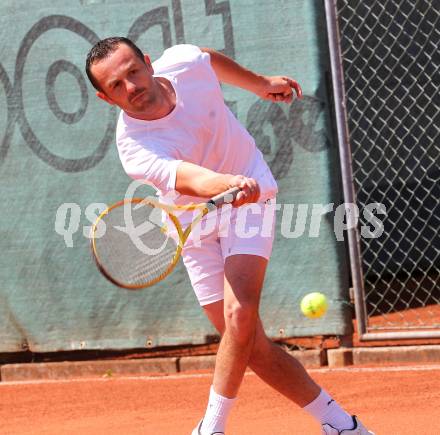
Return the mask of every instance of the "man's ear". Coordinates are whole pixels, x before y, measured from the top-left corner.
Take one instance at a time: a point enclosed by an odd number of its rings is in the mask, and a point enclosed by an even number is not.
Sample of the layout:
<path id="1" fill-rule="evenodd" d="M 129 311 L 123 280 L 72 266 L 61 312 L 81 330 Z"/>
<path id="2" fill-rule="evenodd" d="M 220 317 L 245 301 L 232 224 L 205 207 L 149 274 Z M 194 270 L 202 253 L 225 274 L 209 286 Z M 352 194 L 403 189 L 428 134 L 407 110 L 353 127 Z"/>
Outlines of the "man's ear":
<path id="1" fill-rule="evenodd" d="M 144 60 L 147 66 L 148 70 L 152 73 L 154 73 L 154 72 L 151 61 L 150 57 L 146 54 L 144 54 Z"/>
<path id="2" fill-rule="evenodd" d="M 104 93 L 100 91 L 97 91 L 96 94 L 97 97 L 107 102 L 107 103 L 111 105 L 115 105 L 115 103 Z"/>

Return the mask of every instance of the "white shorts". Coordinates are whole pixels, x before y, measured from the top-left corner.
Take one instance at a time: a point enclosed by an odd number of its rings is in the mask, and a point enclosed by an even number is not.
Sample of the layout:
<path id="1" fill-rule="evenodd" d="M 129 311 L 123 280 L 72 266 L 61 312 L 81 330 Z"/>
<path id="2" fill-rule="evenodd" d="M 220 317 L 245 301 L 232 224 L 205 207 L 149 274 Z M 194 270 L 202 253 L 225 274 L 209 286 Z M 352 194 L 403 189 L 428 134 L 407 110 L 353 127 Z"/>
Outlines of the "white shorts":
<path id="1" fill-rule="evenodd" d="M 194 228 L 182 251 L 182 258 L 188 272 L 192 286 L 201 306 L 216 302 L 224 298 L 224 263 L 226 258 L 231 255 L 244 254 L 261 256 L 269 260 L 271 254 L 275 230 L 275 200 L 271 199 L 264 203 L 248 204 L 239 208 L 233 208 L 229 206 L 224 206 L 215 213 L 212 213 Z"/>

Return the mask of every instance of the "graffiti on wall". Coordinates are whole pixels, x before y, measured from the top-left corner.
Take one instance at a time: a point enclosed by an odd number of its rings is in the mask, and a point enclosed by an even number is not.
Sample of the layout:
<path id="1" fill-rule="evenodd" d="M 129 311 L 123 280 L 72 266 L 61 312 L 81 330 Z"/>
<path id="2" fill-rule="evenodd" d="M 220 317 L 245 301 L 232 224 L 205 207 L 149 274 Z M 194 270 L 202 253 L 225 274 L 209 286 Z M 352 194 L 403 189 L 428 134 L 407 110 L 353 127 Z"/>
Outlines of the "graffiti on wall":
<path id="1" fill-rule="evenodd" d="M 79 158 L 66 158 L 56 154 L 50 150 L 50 144 L 44 144 L 27 119 L 23 95 L 24 69 L 34 43 L 43 35 L 53 29 L 63 29 L 69 31 L 83 39 L 92 46 L 100 39 L 96 33 L 83 23 L 71 17 L 63 15 L 51 15 L 42 18 L 32 26 L 21 41 L 16 58 L 14 77 L 12 81 L 0 62 L 0 80 L 6 99 L 7 113 L 5 130 L 0 133 L 0 164 L 6 161 L 14 128 L 18 127 L 25 142 L 37 157 L 55 169 L 68 173 L 85 171 L 94 167 L 104 158 L 113 140 L 116 121 L 116 110 L 109 106 L 105 128 L 94 149 L 86 156 Z M 246 126 L 255 139 L 257 144 L 265 156 L 277 179 L 283 178 L 287 173 L 293 161 L 295 144 L 310 152 L 319 152 L 330 145 L 325 129 L 317 121 L 326 112 L 326 103 L 313 96 L 306 96 L 300 104 L 292 104 L 287 113 L 279 105 L 260 100 L 251 105 L 247 113 Z M 86 75 L 69 59 L 58 59 L 47 68 L 45 80 L 45 93 L 49 109 L 60 123 L 70 125 L 80 122 L 87 112 L 89 101 Z M 146 32 L 153 28 L 161 35 L 164 50 L 174 43 L 185 43 L 185 24 L 180 0 L 171 0 L 171 7 L 163 6 L 149 10 L 135 19 L 126 36 L 135 42 Z M 232 58 L 236 58 L 233 20 L 229 1 L 205 0 L 205 16 L 217 15 L 221 17 L 224 45 L 221 51 Z M 70 75 L 76 81 L 80 104 L 74 112 L 69 112 L 62 109 L 58 102 L 62 95 L 57 95 L 55 85 L 58 77 L 61 73 Z M 272 140 L 264 131 L 268 126 L 273 132 Z M 227 103 L 233 110 L 238 102 L 228 101 Z M 173 39 L 172 27 L 175 33 Z"/>

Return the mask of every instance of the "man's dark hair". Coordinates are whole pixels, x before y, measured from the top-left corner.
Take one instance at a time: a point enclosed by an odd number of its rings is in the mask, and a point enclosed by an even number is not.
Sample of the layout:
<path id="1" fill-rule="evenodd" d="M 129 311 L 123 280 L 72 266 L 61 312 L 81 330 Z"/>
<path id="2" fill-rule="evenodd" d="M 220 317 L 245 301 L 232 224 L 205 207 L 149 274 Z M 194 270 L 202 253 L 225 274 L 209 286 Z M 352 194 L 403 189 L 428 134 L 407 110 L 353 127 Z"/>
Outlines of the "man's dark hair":
<path id="1" fill-rule="evenodd" d="M 91 66 L 101 60 L 106 58 L 118 48 L 120 44 L 124 44 L 128 46 L 132 49 L 136 56 L 140 58 L 144 63 L 145 61 L 144 56 L 142 52 L 130 39 L 123 37 L 110 37 L 99 41 L 92 47 L 87 56 L 85 69 L 88 77 L 95 89 L 102 92 L 102 90 L 99 84 L 91 72 Z"/>

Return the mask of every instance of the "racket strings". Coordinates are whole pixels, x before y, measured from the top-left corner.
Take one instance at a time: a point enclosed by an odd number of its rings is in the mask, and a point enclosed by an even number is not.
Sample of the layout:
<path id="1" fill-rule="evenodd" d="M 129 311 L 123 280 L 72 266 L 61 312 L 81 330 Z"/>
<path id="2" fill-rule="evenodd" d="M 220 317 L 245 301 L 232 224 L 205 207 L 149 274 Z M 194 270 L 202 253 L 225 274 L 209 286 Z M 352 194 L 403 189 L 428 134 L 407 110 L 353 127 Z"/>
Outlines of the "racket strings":
<path id="1" fill-rule="evenodd" d="M 133 270 L 130 271 L 130 275 L 126 279 L 127 282 L 131 282 L 139 284 L 159 278 L 173 262 L 176 250 L 175 244 L 173 244 L 170 249 L 164 249 L 164 251 L 159 254 L 151 256 L 146 263 L 145 258 L 138 258 L 133 266 Z"/>
<path id="2" fill-rule="evenodd" d="M 125 203 L 127 204 L 112 209 L 102 217 L 102 221 L 105 225 L 105 230 L 101 236 L 95 238 L 95 256 L 100 266 L 111 278 L 126 286 L 146 286 L 160 279 L 173 265 L 177 249 L 176 242 L 164 229 L 162 222 L 162 212 L 149 204 L 141 204 Z"/>

